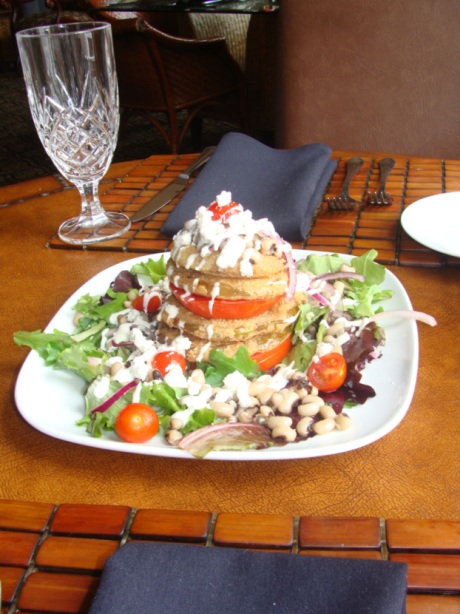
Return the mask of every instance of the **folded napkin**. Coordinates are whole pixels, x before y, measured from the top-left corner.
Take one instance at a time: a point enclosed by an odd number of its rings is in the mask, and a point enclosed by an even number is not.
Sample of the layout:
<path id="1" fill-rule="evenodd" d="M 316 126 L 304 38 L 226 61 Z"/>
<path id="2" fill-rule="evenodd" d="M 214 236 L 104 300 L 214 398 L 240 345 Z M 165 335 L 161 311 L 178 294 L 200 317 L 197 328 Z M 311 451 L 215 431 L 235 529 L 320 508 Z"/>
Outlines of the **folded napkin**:
<path id="1" fill-rule="evenodd" d="M 178 544 L 136 542 L 125 545 L 107 560 L 98 589 L 90 609 L 90 614 L 257 614 L 272 612 L 279 614 L 405 614 L 407 564 L 384 561 L 317 557 Z"/>
<path id="2" fill-rule="evenodd" d="M 212 157 L 182 198 L 161 229 L 164 234 L 172 236 L 182 228 L 184 222 L 194 217 L 196 209 L 200 206 L 207 206 L 213 202 L 218 194 L 224 190 L 232 193 L 233 200 L 252 212 L 254 219 L 267 218 L 272 222 L 279 235 L 287 241 L 300 241 L 304 239 L 309 227 L 313 214 L 320 202 L 327 185 L 337 165 L 330 157 L 332 152 L 330 148 L 321 144 L 311 144 L 288 150 L 279 150 L 271 148 L 244 134 L 232 132 L 225 135 L 220 141 Z"/>

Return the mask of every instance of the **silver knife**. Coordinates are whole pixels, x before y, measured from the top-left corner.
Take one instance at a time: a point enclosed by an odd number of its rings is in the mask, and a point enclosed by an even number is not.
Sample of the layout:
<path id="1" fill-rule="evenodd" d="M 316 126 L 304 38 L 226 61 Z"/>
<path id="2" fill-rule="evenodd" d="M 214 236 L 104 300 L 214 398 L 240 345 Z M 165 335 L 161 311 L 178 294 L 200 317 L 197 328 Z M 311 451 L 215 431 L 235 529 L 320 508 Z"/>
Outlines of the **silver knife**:
<path id="1" fill-rule="evenodd" d="M 161 190 L 153 197 L 148 201 L 136 212 L 130 218 L 131 222 L 136 222 L 144 219 L 156 212 L 171 201 L 175 196 L 185 189 L 192 174 L 207 162 L 214 152 L 215 146 L 204 148 L 200 156 L 175 179 Z"/>

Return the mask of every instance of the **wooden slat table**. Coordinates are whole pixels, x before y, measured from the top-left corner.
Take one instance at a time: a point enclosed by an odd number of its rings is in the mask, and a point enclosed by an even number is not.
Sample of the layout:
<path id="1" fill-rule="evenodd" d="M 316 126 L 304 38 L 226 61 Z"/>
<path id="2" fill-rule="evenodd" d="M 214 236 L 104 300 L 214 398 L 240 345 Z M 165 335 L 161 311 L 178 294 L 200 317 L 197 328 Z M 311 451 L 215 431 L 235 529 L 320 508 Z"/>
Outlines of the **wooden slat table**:
<path id="1" fill-rule="evenodd" d="M 378 161 L 387 154 L 334 151 L 333 156 L 339 163 L 304 241 L 294 244 L 294 247 L 359 255 L 371 248 L 377 249 L 380 263 L 388 265 L 441 267 L 442 266 L 460 266 L 460 259 L 443 255 L 417 243 L 404 232 L 399 221 L 404 209 L 420 198 L 445 192 L 460 191 L 460 161 L 446 161 L 392 155 L 396 162 L 387 184 L 388 190 L 394 197 L 394 204 L 385 207 L 365 205 L 365 197 L 368 190 L 375 191 L 379 183 Z M 131 215 L 188 166 L 197 154 L 178 156 L 153 156 L 140 163 L 117 183 L 103 194 L 102 201 L 106 209 L 120 211 Z M 86 247 L 90 250 L 152 253 L 168 250 L 171 244 L 170 239 L 161 233 L 161 228 L 170 213 L 180 200 L 181 194 L 149 219 L 134 224 L 129 232 L 118 239 Z M 346 162 L 352 155 L 359 155 L 366 161 L 351 185 L 351 195 L 359 201 L 359 205 L 352 211 L 330 211 L 325 199 L 339 194 L 344 179 Z M 49 247 L 65 249 L 82 249 L 62 242 L 56 235 L 49 240 Z M 242 203 L 246 208 L 250 209 L 250 203 Z"/>
<path id="2" fill-rule="evenodd" d="M 409 564 L 408 614 L 460 614 L 460 540 L 458 353 L 454 342 L 460 335 L 457 313 L 460 296 L 458 260 L 447 258 L 410 241 L 399 228 L 399 213 L 417 198 L 442 191 L 460 190 L 460 162 L 397 157 L 397 166 L 389 187 L 399 200 L 390 209 L 371 211 L 364 206 L 351 213 L 330 213 L 323 203 L 302 246 L 353 252 L 378 245 L 380 256 L 400 279 L 417 310 L 432 313 L 438 320 L 437 328 L 419 327 L 420 353 L 417 386 L 408 413 L 400 425 L 379 441 L 346 454 L 281 462 L 227 463 L 162 458 L 111 452 L 76 445 L 47 436 L 28 425 L 16 409 L 13 396 L 15 378 L 27 352 L 12 343 L 13 332 L 22 328 L 33 330 L 44 327 L 66 299 L 89 278 L 109 266 L 129 259 L 132 255 L 169 249 L 169 239 L 160 234 L 162 222 L 175 203 L 149 220 L 138 224 L 121 240 L 80 251 L 61 244 L 52 236 L 61 221 L 78 209 L 78 193 L 55 176 L 0 188 L 0 246 L 5 295 L 8 305 L 0 319 L 4 352 L 0 352 L 0 579 L 3 591 L 1 613 L 87 612 L 106 558 L 127 540 L 168 540 L 193 543 L 206 547 L 234 546 L 282 551 L 288 555 L 332 555 L 406 560 Z M 101 188 L 106 207 L 134 211 L 191 162 L 194 156 L 155 156 L 147 160 L 113 165 Z M 361 154 L 366 163 L 353 186 L 353 195 L 360 197 L 377 183 L 376 164 L 385 154 Z M 346 160 L 357 152 L 333 152 L 341 162 L 325 196 L 339 194 Z M 37 398 L 37 412 L 46 400 Z"/>
<path id="3" fill-rule="evenodd" d="M 190 543 L 206 547 L 236 547 L 283 552 L 287 555 L 348 557 L 378 560 L 387 559 L 409 563 L 407 614 L 422 614 L 435 611 L 439 614 L 451 614 L 460 612 L 460 522 L 395 520 L 370 517 L 343 518 L 311 517 L 294 517 L 283 514 L 248 514 L 148 509 L 136 509 L 124 506 L 33 503 L 0 499 L 0 580 L 2 584 L 2 613 L 31 612 L 70 614 L 87 612 L 96 591 L 106 559 L 127 541 L 139 540 Z"/>

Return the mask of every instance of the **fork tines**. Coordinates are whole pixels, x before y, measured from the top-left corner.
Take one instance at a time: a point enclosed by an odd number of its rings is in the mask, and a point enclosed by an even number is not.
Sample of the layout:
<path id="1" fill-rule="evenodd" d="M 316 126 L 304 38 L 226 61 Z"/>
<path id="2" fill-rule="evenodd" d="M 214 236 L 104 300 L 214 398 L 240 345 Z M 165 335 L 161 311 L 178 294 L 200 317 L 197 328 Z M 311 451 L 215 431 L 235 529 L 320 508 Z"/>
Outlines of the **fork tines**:
<path id="1" fill-rule="evenodd" d="M 393 203 L 393 197 L 387 192 L 378 191 L 376 192 L 369 192 L 367 198 L 367 204 L 372 205 L 384 206 L 389 205 Z"/>
<path id="2" fill-rule="evenodd" d="M 356 205 L 356 201 L 352 199 L 348 199 L 338 196 L 339 197 L 327 198 L 326 197 L 326 201 L 329 209 L 333 210 L 342 211 L 350 210 L 354 209 Z"/>

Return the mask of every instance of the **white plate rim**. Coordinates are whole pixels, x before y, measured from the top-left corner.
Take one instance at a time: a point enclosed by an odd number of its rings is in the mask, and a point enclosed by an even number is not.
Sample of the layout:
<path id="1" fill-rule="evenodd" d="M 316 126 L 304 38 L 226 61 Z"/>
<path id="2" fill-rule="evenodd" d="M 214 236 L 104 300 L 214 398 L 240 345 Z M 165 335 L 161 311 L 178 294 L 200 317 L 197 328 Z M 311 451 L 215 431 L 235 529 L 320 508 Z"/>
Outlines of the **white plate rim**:
<path id="1" fill-rule="evenodd" d="M 443 254 L 455 257 L 460 257 L 460 192 L 448 192 L 440 194 L 432 195 L 418 200 L 406 207 L 401 216 L 401 224 L 406 233 L 422 245 Z M 451 237 L 450 232 L 456 227 L 456 236 Z M 454 212 L 458 218 L 456 223 Z"/>
<path id="2" fill-rule="evenodd" d="M 363 405 L 348 411 L 353 420 L 352 429 L 312 438 L 303 442 L 260 450 L 232 451 L 218 451 L 209 453 L 204 460 L 243 461 L 284 460 L 314 458 L 347 452 L 370 444 L 382 438 L 395 428 L 406 415 L 415 390 L 418 366 L 418 338 L 417 325 L 413 319 L 385 319 L 384 326 L 388 340 L 383 350 L 383 356 L 366 367 L 362 381 L 375 387 L 377 395 Z M 47 367 L 35 351 L 30 351 L 19 372 L 16 382 L 14 396 L 18 411 L 29 425 L 47 435 L 67 442 L 105 450 L 171 458 L 194 459 L 189 453 L 164 443 L 160 434 L 146 444 L 131 444 L 120 441 L 112 434 L 95 439 L 74 423 L 84 414 L 83 396 L 84 382 L 76 375 Z M 87 293 L 103 294 L 118 272 L 148 259 L 169 255 L 165 252 L 139 256 L 111 266 L 94 275 L 66 300 L 45 329 L 48 333 L 54 329 L 71 331 L 73 312 L 71 308 L 80 296 Z M 406 291 L 395 275 L 387 269 L 384 287 L 392 289 L 395 293 L 392 299 L 385 302 L 385 309 L 413 309 Z M 325 253 L 311 250 L 292 250 L 296 258 Z M 44 406 L 37 407 L 37 399 L 47 399 Z M 64 426 L 56 426 L 53 421 L 64 420 Z M 375 424 L 369 425 L 369 414 Z M 383 361 L 387 371 L 379 367 Z M 351 259 L 349 255 L 339 254 L 344 258 Z M 53 406 L 53 401 L 60 404 L 59 408 Z"/>

